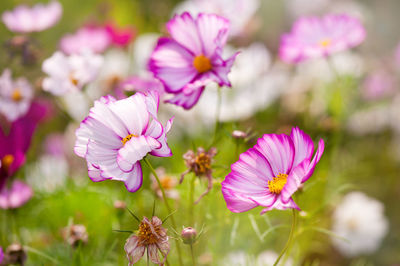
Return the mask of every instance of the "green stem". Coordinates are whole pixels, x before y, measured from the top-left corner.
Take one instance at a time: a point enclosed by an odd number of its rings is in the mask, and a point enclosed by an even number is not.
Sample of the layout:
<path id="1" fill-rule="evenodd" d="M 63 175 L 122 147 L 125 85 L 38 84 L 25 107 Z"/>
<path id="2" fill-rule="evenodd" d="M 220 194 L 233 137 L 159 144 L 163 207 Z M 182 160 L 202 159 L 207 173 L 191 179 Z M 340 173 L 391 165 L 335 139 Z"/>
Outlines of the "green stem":
<path id="1" fill-rule="evenodd" d="M 192 261 L 192 265 L 195 266 L 196 266 L 196 262 L 193 249 L 193 244 L 190 244 L 191 253 Z"/>
<path id="2" fill-rule="evenodd" d="M 274 266 L 278 265 L 278 264 L 280 260 L 283 256 L 291 244 L 291 242 L 292 242 L 295 229 L 297 221 L 297 211 L 296 209 L 292 209 L 293 217 L 291 229 L 288 240 L 285 245 L 283 249 L 279 255 L 277 259 L 273 265 Z"/>
<path id="3" fill-rule="evenodd" d="M 169 214 L 173 212 L 172 211 L 169 205 L 168 200 L 165 193 L 164 189 L 156 172 L 150 163 L 147 159 L 148 158 L 143 158 L 144 162 L 145 162 L 156 179 L 157 182 L 160 189 L 161 190 L 165 205 L 167 209 Z M 183 265 L 181 253 L 180 244 L 178 239 L 175 239 L 177 249 L 178 253 L 179 263 L 181 265 Z M 175 220 L 173 215 L 171 215 L 170 218 L 172 225 L 174 230 L 177 231 L 177 228 Z"/>
<path id="4" fill-rule="evenodd" d="M 196 177 L 197 176 L 193 175 L 190 185 L 190 198 L 189 205 L 190 203 L 189 214 L 189 221 L 191 226 L 193 226 L 194 220 L 194 199 L 195 183 Z"/>

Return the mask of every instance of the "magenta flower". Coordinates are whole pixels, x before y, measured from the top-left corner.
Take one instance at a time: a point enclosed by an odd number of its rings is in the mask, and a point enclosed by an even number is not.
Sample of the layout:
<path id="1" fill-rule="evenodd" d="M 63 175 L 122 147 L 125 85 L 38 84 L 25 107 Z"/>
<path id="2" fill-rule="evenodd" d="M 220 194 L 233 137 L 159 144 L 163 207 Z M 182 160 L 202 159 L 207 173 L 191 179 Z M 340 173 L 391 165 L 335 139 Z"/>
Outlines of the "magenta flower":
<path id="1" fill-rule="evenodd" d="M 59 46 L 61 51 L 68 55 L 75 54 L 79 54 L 85 51 L 90 51 L 96 53 L 102 53 L 111 45 L 112 41 L 111 37 L 105 27 L 90 26 L 86 26 L 79 29 L 75 34 L 68 34 L 63 37 L 60 41 Z"/>
<path id="2" fill-rule="evenodd" d="M 172 38 L 160 38 L 154 51 L 150 58 L 149 67 L 155 76 L 162 81 L 167 92 L 174 94 L 173 98 L 166 101 L 181 106 L 186 109 L 189 109 L 195 105 L 199 99 L 206 85 L 212 82 L 216 82 L 221 86 L 231 86 L 227 76 L 230 71 L 234 61 L 236 54 L 225 61 L 222 57 L 222 52 L 228 36 L 229 22 L 225 18 L 212 14 L 208 14 L 200 13 L 195 20 L 189 13 L 186 12 L 181 15 L 177 15 L 167 23 L 167 29 Z"/>
<path id="3" fill-rule="evenodd" d="M 4 255 L 2 247 L 0 247 L 0 262 L 1 264 L 4 258 Z"/>
<path id="4" fill-rule="evenodd" d="M 21 181 L 17 180 L 16 180 L 12 183 L 10 188 L 4 187 L 3 188 L 0 192 L 0 208 L 3 209 L 13 209 L 18 208 L 22 206 L 33 197 L 33 191 L 30 186 Z"/>
<path id="5" fill-rule="evenodd" d="M 354 47 L 362 43 L 366 36 L 366 30 L 357 18 L 346 15 L 334 15 L 330 14 L 321 18 L 315 17 L 304 17 L 297 20 L 293 26 L 291 32 L 283 35 L 281 39 L 280 50 L 280 58 L 284 61 L 290 63 L 297 63 L 307 59 L 328 56 L 334 53 Z"/>
<path id="6" fill-rule="evenodd" d="M 233 212 L 243 212 L 259 206 L 265 207 L 261 213 L 274 209 L 279 209 L 281 210 L 289 208 L 299 209 L 292 197 L 293 193 L 297 191 L 302 184 L 310 178 L 316 165 L 319 161 L 324 150 L 324 141 L 321 139 L 313 159 L 314 147 L 312 139 L 306 134 L 298 128 L 293 128 L 290 136 L 283 134 L 278 135 L 274 134 L 266 134 L 258 140 L 256 145 L 252 148 L 240 155 L 240 159 L 231 166 L 231 171 L 222 183 L 222 192 L 228 208 Z"/>
<path id="7" fill-rule="evenodd" d="M 89 177 L 92 181 L 97 182 L 109 179 L 114 180 L 123 181 L 128 191 L 133 192 L 137 191 L 141 187 L 142 181 L 142 171 L 140 161 L 148 154 L 160 157 L 167 157 L 172 155 L 171 151 L 167 143 L 166 133 L 170 130 L 173 118 L 168 121 L 165 127 L 157 120 L 157 114 L 159 103 L 159 95 L 155 92 L 151 92 L 146 95 L 138 92 L 134 95 L 126 99 L 118 100 L 110 96 L 103 97 L 91 108 L 90 113 L 82 122 L 80 127 L 76 132 L 77 139 L 75 145 L 75 153 L 79 156 L 87 159 Z"/>
<path id="8" fill-rule="evenodd" d="M 133 29 L 128 27 L 124 28 L 120 28 L 116 26 L 112 23 L 108 23 L 108 24 L 104 26 L 109 35 L 111 39 L 113 45 L 121 47 L 126 47 L 133 39 L 135 35 L 135 31 Z"/>
<path id="9" fill-rule="evenodd" d="M 156 91 L 161 97 L 165 92 L 164 87 L 162 83 L 157 79 L 153 78 L 155 77 L 147 78 L 136 76 L 131 76 L 120 83 L 118 87 L 123 90 L 127 91 L 131 91 L 147 93 L 149 91 Z"/>
<path id="10" fill-rule="evenodd" d="M 37 4 L 31 8 L 25 5 L 21 5 L 17 7 L 11 11 L 5 11 L 2 15 L 2 20 L 6 26 L 10 31 L 21 33 L 39 32 L 47 29 L 51 27 L 57 23 L 61 17 L 62 13 L 62 7 L 60 3 L 56 1 L 53 1 L 46 5 L 42 4 Z"/>
<path id="11" fill-rule="evenodd" d="M 34 102 L 26 115 L 20 118 L 11 124 L 11 128 L 7 136 L 0 127 L 0 162 L 1 160 L 0 169 L 0 191 L 3 189 L 8 179 L 15 174 L 15 172 L 25 163 L 25 154 L 29 148 L 32 136 L 36 127 L 40 120 L 42 120 L 46 113 L 46 109 L 45 107 Z"/>

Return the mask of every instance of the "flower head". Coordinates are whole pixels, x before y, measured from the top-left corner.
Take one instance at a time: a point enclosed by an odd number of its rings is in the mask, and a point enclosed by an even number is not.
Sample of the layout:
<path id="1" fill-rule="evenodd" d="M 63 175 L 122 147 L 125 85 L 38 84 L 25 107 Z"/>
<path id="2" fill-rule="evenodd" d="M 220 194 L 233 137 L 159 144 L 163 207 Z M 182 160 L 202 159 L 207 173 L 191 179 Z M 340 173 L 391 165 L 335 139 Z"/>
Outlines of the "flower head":
<path id="1" fill-rule="evenodd" d="M 243 212 L 259 206 L 265 207 L 262 213 L 274 209 L 279 209 L 281 210 L 289 208 L 299 209 L 292 197 L 293 193 L 297 191 L 301 185 L 311 177 L 315 167 L 322 155 L 324 148 L 324 141 L 320 139 L 317 151 L 313 159 L 314 145 L 311 138 L 298 128 L 293 128 L 290 136 L 283 134 L 278 135 L 274 134 L 266 134 L 258 140 L 257 144 L 252 148 L 240 155 L 239 161 L 235 162 L 231 167 L 231 171 L 222 183 L 222 192 L 228 208 L 233 212 Z"/>
<path id="2" fill-rule="evenodd" d="M 30 186 L 21 181 L 17 180 L 16 180 L 12 183 L 10 188 L 7 188 L 7 186 L 4 186 L 2 190 L 0 192 L 0 208 L 3 209 L 13 209 L 18 208 L 22 206 L 31 199 L 33 195 L 33 191 Z"/>
<path id="3" fill-rule="evenodd" d="M 347 241 L 337 238 L 332 238 L 333 244 L 341 253 L 347 257 L 353 257 L 362 254 L 370 254 L 374 252 L 378 249 L 383 238 L 388 231 L 388 222 L 384 214 L 384 207 L 382 203 L 359 192 L 351 192 L 345 196 L 341 203 L 336 208 L 333 215 L 333 226 L 332 231 L 337 235 L 346 239 Z"/>
<path id="4" fill-rule="evenodd" d="M 108 179 L 122 181 L 130 192 L 134 192 L 140 188 L 142 183 L 142 171 L 140 161 L 148 154 L 160 157 L 167 157 L 172 155 L 170 148 L 168 147 L 166 135 L 172 125 L 172 118 L 168 121 L 165 127 L 157 120 L 157 114 L 159 102 L 159 98 L 157 93 L 150 93 L 146 95 L 142 93 L 138 93 L 126 99 L 118 100 L 110 96 L 103 97 L 91 108 L 90 113 L 82 122 L 79 129 L 76 132 L 77 139 L 75 145 L 75 153 L 79 156 L 87 160 L 89 176 L 93 182 L 103 181 Z"/>
<path id="5" fill-rule="evenodd" d="M 198 199 L 195 203 L 197 204 L 200 200 L 200 199 L 211 191 L 213 182 L 212 179 L 212 169 L 211 164 L 212 166 L 214 156 L 217 154 L 217 150 L 214 146 L 207 151 L 206 152 L 204 148 L 200 147 L 197 149 L 197 153 L 191 150 L 187 151 L 183 156 L 186 165 L 188 169 L 181 176 L 180 183 L 182 183 L 185 175 L 190 172 L 193 172 L 196 176 L 200 177 L 205 176 L 208 181 L 208 185 L 207 189 Z"/>
<path id="6" fill-rule="evenodd" d="M 160 167 L 156 169 L 155 170 L 160 180 L 161 185 L 163 188 L 168 198 L 177 199 L 179 198 L 179 194 L 177 190 L 175 188 L 178 183 L 178 181 L 176 177 L 169 175 L 163 167 Z M 152 173 L 150 176 L 152 182 L 151 185 L 152 190 L 154 191 L 159 198 L 162 198 L 162 192 L 160 188 L 156 179 Z"/>
<path id="7" fill-rule="evenodd" d="M 125 249 L 130 266 L 139 261 L 144 254 L 144 253 L 147 248 L 147 253 L 150 260 L 154 263 L 159 264 L 163 264 L 165 261 L 170 249 L 170 246 L 168 241 L 167 230 L 162 227 L 162 221 L 154 215 L 150 221 L 147 217 L 144 217 L 140 223 L 139 228 L 136 234 L 129 237 L 126 242 Z M 164 259 L 160 261 L 159 251 L 164 258 Z"/>
<path id="8" fill-rule="evenodd" d="M 150 60 L 149 66 L 156 78 L 160 79 L 163 83 L 167 92 L 174 94 L 173 98 L 166 101 L 181 106 L 186 109 L 192 108 L 198 101 L 206 85 L 212 82 L 216 82 L 220 86 L 231 86 L 227 76 L 233 64 L 236 54 L 225 61 L 222 57 L 222 51 L 228 37 L 229 23 L 225 18 L 216 15 L 200 13 L 197 18 L 193 18 L 189 13 L 186 12 L 181 15 L 177 15 L 167 23 L 167 29 L 172 38 L 160 38 Z"/>
<path id="9" fill-rule="evenodd" d="M 42 120 L 46 113 L 46 108 L 38 103 L 34 102 L 25 116 L 18 119 L 11 124 L 11 128 L 7 136 L 0 128 L 0 191 L 2 191 L 8 179 L 15 174 L 15 173 L 25 162 L 25 154 L 29 148 L 32 136 L 36 127 L 40 120 Z"/>
<path id="10" fill-rule="evenodd" d="M 79 54 L 83 52 L 88 50 L 94 53 L 101 53 L 105 51 L 112 43 L 112 39 L 109 33 L 105 27 L 91 26 L 86 26 L 79 29 L 75 34 L 68 34 L 63 37 L 60 41 L 59 47 L 61 51 L 68 55 L 75 54 Z"/>
<path id="11" fill-rule="evenodd" d="M 80 243 L 85 244 L 87 244 L 88 240 L 88 234 L 85 226 L 81 224 L 73 224 L 73 225 L 66 227 L 63 231 L 63 236 L 65 240 L 69 245 L 73 247 L 77 247 Z"/>
<path id="12" fill-rule="evenodd" d="M 0 113 L 2 114 L 11 122 L 26 114 L 30 107 L 33 96 L 33 90 L 31 86 L 28 81 L 24 78 L 20 78 L 15 81 L 12 80 L 11 75 L 11 71 L 7 68 L 0 77 Z"/>
<path id="13" fill-rule="evenodd" d="M 62 8 L 61 4 L 57 1 L 53 1 L 46 5 L 42 4 L 37 4 L 31 8 L 25 5 L 21 5 L 17 7 L 11 11 L 7 11 L 2 14 L 2 20 L 9 30 L 15 32 L 21 33 L 38 32 L 45 30 L 51 27 L 57 23 L 61 17 L 62 13 Z"/>
<path id="14" fill-rule="evenodd" d="M 88 83 L 94 80 L 103 62 L 102 56 L 92 54 L 91 52 L 87 51 L 85 53 L 67 56 L 60 52 L 56 52 L 49 58 L 43 62 L 42 69 L 48 76 L 43 81 L 43 89 L 55 95 L 63 95 L 70 91 L 79 90 Z"/>
<path id="15" fill-rule="evenodd" d="M 116 46 L 124 47 L 128 45 L 132 40 L 134 38 L 135 32 L 132 28 L 120 28 L 115 25 L 112 23 L 108 23 L 108 24 L 104 26 L 109 35 L 113 44 Z"/>
<path id="16" fill-rule="evenodd" d="M 15 243 L 8 246 L 4 255 L 3 262 L 1 262 L 5 265 L 25 265 L 25 262 L 27 258 L 27 254 L 22 245 L 18 243 Z"/>
<path id="17" fill-rule="evenodd" d="M 181 232 L 181 237 L 184 243 L 187 244 L 191 245 L 196 241 L 197 233 L 196 229 L 195 229 L 191 227 L 185 227 Z"/>
<path id="18" fill-rule="evenodd" d="M 303 17 L 296 21 L 290 33 L 287 33 L 282 36 L 280 48 L 280 56 L 283 61 L 291 63 L 296 63 L 307 59 L 328 56 L 334 53 L 348 49 L 357 46 L 363 42 L 366 36 L 366 32 L 360 21 L 356 18 L 346 15 L 336 15 L 330 14 L 321 18 L 315 17 Z"/>

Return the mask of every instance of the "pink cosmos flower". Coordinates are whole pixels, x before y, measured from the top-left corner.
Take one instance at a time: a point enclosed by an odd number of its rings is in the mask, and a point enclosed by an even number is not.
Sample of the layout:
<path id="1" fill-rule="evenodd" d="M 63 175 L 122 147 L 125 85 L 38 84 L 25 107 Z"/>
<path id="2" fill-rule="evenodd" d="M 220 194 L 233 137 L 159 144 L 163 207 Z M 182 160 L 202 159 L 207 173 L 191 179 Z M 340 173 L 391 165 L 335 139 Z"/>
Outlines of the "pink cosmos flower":
<path id="1" fill-rule="evenodd" d="M 105 28 L 109 35 L 111 39 L 112 44 L 116 46 L 123 47 L 127 46 L 133 40 L 135 33 L 135 32 L 132 28 L 128 27 L 124 28 L 120 28 L 116 26 L 112 23 L 105 24 Z"/>
<path id="2" fill-rule="evenodd" d="M 33 191 L 30 186 L 21 181 L 17 180 L 16 180 L 11 184 L 10 188 L 4 187 L 3 188 L 0 192 L 0 208 L 5 209 L 13 209 L 18 208 L 22 206 L 33 197 Z"/>
<path id="3" fill-rule="evenodd" d="M 147 78 L 136 76 L 131 76 L 119 84 L 119 88 L 120 88 L 126 91 L 130 91 L 141 92 L 145 93 L 149 91 L 155 91 L 161 96 L 165 93 L 163 84 L 157 79 L 153 78 Z"/>
<path id="4" fill-rule="evenodd" d="M 51 27 L 57 23 L 61 17 L 62 13 L 62 7 L 60 3 L 56 1 L 53 1 L 46 5 L 42 4 L 37 4 L 31 8 L 25 5 L 21 5 L 17 7 L 11 11 L 5 11 L 2 15 L 2 20 L 6 26 L 10 31 L 21 33 L 38 32 L 45 30 Z"/>
<path id="5" fill-rule="evenodd" d="M 90 26 L 86 26 L 79 29 L 75 34 L 68 34 L 64 36 L 61 40 L 59 44 L 60 50 L 69 55 L 74 54 L 78 54 L 84 51 L 90 50 L 95 53 L 101 53 L 105 51 L 112 43 L 112 39 L 109 33 L 105 27 Z"/>
<path id="6" fill-rule="evenodd" d="M 33 90 L 31 86 L 28 81 L 24 78 L 19 78 L 14 82 L 11 77 L 11 72 L 9 69 L 5 69 L 0 77 L 0 113 L 4 115 L 8 121 L 12 122 L 22 116 L 26 114 L 31 104 L 33 96 Z"/>
<path id="7" fill-rule="evenodd" d="M 150 58 L 149 67 L 155 76 L 162 81 L 167 92 L 174 94 L 173 98 L 166 101 L 181 106 L 186 109 L 189 109 L 195 105 L 199 99 L 206 85 L 212 82 L 216 82 L 221 86 L 231 86 L 227 76 L 230 71 L 234 61 L 236 54 L 225 61 L 222 57 L 222 50 L 228 37 L 229 23 L 225 18 L 212 14 L 208 14 L 200 13 L 195 20 L 189 13 L 186 12 L 181 15 L 177 15 L 167 23 L 167 29 L 171 36 L 171 38 L 164 37 L 159 39 L 157 45 Z"/>
<path id="8" fill-rule="evenodd" d="M 306 134 L 298 128 L 293 128 L 290 136 L 283 134 L 278 135 L 274 134 L 266 134 L 258 140 L 256 145 L 252 148 L 240 155 L 240 159 L 231 166 L 231 171 L 222 183 L 222 192 L 228 208 L 233 212 L 243 212 L 259 206 L 265 207 L 261 214 L 273 209 L 279 209 L 281 210 L 289 208 L 299 209 L 292 197 L 293 193 L 297 191 L 302 184 L 310 178 L 316 165 L 319 161 L 324 150 L 324 142 L 321 138 L 319 142 L 317 151 L 313 159 L 314 147 L 312 139 Z"/>
<path id="9" fill-rule="evenodd" d="M 114 180 L 123 181 L 128 191 L 133 192 L 137 191 L 141 187 L 142 181 L 142 171 L 140 161 L 148 154 L 160 157 L 167 157 L 172 155 L 171 151 L 167 143 L 166 133 L 170 130 L 172 124 L 173 118 L 168 121 L 165 127 L 157 120 L 157 113 L 159 105 L 159 95 L 155 92 L 149 92 L 147 95 L 139 92 L 127 99 L 117 100 L 111 96 L 102 97 L 100 100 L 96 101 L 94 107 L 90 109 L 90 114 L 84 119 L 76 133 L 77 138 L 74 151 L 79 156 L 87 159 L 89 177 L 95 182 L 101 181 L 109 179 Z"/>
<path id="10" fill-rule="evenodd" d="M 0 127 L 0 191 L 3 189 L 8 179 L 13 176 L 18 169 L 25 163 L 25 154 L 29 148 L 32 136 L 37 125 L 44 117 L 47 111 L 45 107 L 35 102 L 34 102 L 25 116 L 22 117 L 12 123 L 8 135 L 6 135 Z"/>
<path id="11" fill-rule="evenodd" d="M 346 15 L 336 15 L 330 14 L 321 18 L 315 17 L 304 17 L 297 20 L 293 26 L 291 32 L 283 35 L 281 39 L 280 50 L 280 58 L 284 61 L 290 63 L 297 63 L 307 59 L 328 56 L 334 53 L 348 49 L 357 46 L 363 42 L 366 36 L 366 30 L 357 18 Z"/>

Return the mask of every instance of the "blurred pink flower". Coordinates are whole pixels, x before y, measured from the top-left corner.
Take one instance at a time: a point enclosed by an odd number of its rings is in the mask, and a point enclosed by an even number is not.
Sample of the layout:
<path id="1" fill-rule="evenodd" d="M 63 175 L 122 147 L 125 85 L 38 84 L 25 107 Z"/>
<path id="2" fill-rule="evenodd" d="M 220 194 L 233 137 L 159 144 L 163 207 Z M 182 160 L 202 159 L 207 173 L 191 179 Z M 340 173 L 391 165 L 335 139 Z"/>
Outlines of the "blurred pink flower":
<path id="1" fill-rule="evenodd" d="M 321 18 L 317 17 L 302 17 L 295 22 L 290 33 L 284 34 L 281 39 L 280 50 L 280 58 L 284 61 L 290 63 L 297 63 L 307 59 L 328 56 L 334 53 L 348 49 L 357 46 L 363 42 L 366 36 L 366 30 L 358 19 L 344 14 L 340 15 L 329 14 Z"/>
<path id="2" fill-rule="evenodd" d="M 109 23 L 105 25 L 105 28 L 111 39 L 112 44 L 116 46 L 124 47 L 128 45 L 133 39 L 135 35 L 135 30 L 129 27 L 123 28 L 118 27 L 113 24 L 113 23 Z"/>
<path id="3" fill-rule="evenodd" d="M 2 15 L 2 20 L 6 26 L 10 31 L 21 33 L 38 32 L 45 30 L 51 27 L 57 23 L 61 17 L 62 13 L 62 8 L 61 4 L 57 1 L 53 1 L 46 5 L 42 4 L 37 4 L 31 8 L 25 5 L 17 6 L 14 10 L 10 11 L 5 11 Z"/>
<path id="4" fill-rule="evenodd" d="M 112 38 L 109 33 L 105 27 L 91 26 L 85 26 L 81 28 L 74 34 L 67 34 L 61 39 L 59 44 L 60 50 L 69 55 L 76 54 L 89 50 L 95 53 L 101 53 L 105 51 L 112 43 Z"/>
<path id="5" fill-rule="evenodd" d="M 362 96 L 367 100 L 378 100 L 386 97 L 394 93 L 395 89 L 395 81 L 393 76 L 386 72 L 382 70 L 377 70 L 367 76 L 363 83 L 362 90 Z"/>
<path id="6" fill-rule="evenodd" d="M 6 117 L 8 121 L 12 122 L 24 115 L 25 115 L 30 107 L 33 96 L 33 88 L 25 78 L 19 78 L 15 81 L 12 80 L 11 73 L 10 69 L 5 69 L 0 77 L 0 114 L 2 114 Z"/>
<path id="7" fill-rule="evenodd" d="M 145 78 L 137 76 L 131 76 L 119 84 L 120 88 L 126 91 L 130 91 L 141 92 L 145 93 L 149 91 L 156 91 L 161 96 L 165 93 L 163 84 L 157 79 L 153 78 Z"/>
<path id="8" fill-rule="evenodd" d="M 44 79 L 42 86 L 44 90 L 58 96 L 64 95 L 70 91 L 79 90 L 85 85 L 95 79 L 103 63 L 103 58 L 99 55 L 94 54 L 89 51 L 84 52 L 81 54 L 75 54 L 68 56 L 65 55 L 61 52 L 57 51 L 49 58 L 44 61 L 42 65 L 42 71 L 49 75 L 49 76 Z"/>
<path id="9" fill-rule="evenodd" d="M 34 102 L 25 116 L 22 117 L 12 123 L 8 136 L 0 127 L 0 190 L 3 189 L 7 181 L 25 162 L 25 154 L 29 148 L 32 136 L 37 125 L 44 117 L 47 111 L 45 107 L 39 104 Z"/>
<path id="10" fill-rule="evenodd" d="M 222 183 L 222 192 L 228 208 L 233 212 L 243 212 L 259 206 L 267 207 L 260 213 L 262 214 L 273 209 L 277 209 L 281 210 L 289 208 L 299 209 L 292 197 L 293 193 L 297 191 L 302 184 L 310 178 L 314 171 L 315 166 L 319 161 L 324 150 L 324 141 L 321 139 L 313 159 L 314 147 L 312 139 L 306 134 L 298 128 L 293 128 L 290 136 L 283 134 L 278 135 L 274 134 L 266 134 L 258 140 L 257 144 L 252 148 L 241 154 L 239 160 L 231 166 L 231 171 Z"/>
<path id="11" fill-rule="evenodd" d="M 206 85 L 212 82 L 216 82 L 221 86 L 232 86 L 227 76 L 230 71 L 236 56 L 236 54 L 225 61 L 222 57 L 222 51 L 228 37 L 229 21 L 222 17 L 212 14 L 208 14 L 200 13 L 195 20 L 189 13 L 186 12 L 181 15 L 177 15 L 167 23 L 167 29 L 171 36 L 171 38 L 164 37 L 159 39 L 156 47 L 154 50 L 149 63 L 149 67 L 157 79 L 160 79 L 163 83 L 167 92 L 174 94 L 173 98 L 166 101 L 181 106 L 186 109 L 192 108 L 198 101 Z"/>
<path id="12" fill-rule="evenodd" d="M 147 256 L 152 262 L 163 266 L 165 262 L 170 249 L 169 240 L 166 229 L 162 227 L 162 221 L 154 215 L 150 221 L 147 217 L 144 217 L 140 223 L 139 228 L 136 234 L 131 236 L 128 238 L 124 247 L 129 262 L 128 266 L 132 266 L 142 258 L 147 248 Z M 161 262 L 160 258 L 158 253 L 160 252 L 164 258 Z"/>
<path id="13" fill-rule="evenodd" d="M 30 186 L 21 181 L 15 179 L 12 183 L 10 188 L 4 187 L 0 191 L 0 208 L 5 209 L 13 209 L 18 208 L 22 206 L 33 197 L 33 191 Z"/>
<path id="14" fill-rule="evenodd" d="M 4 255 L 2 247 L 0 247 L 0 262 L 1 264 L 4 258 Z"/>
<path id="15" fill-rule="evenodd" d="M 95 102 L 94 107 L 90 109 L 90 114 L 84 119 L 76 133 L 77 138 L 74 151 L 79 156 L 87 160 L 89 176 L 93 182 L 103 181 L 109 179 L 114 180 L 123 181 L 128 191 L 133 192 L 137 191 L 141 187 L 143 175 L 140 161 L 148 154 L 160 157 L 167 157 L 172 155 L 171 151 L 167 143 L 166 133 L 170 130 L 172 123 L 172 117 L 167 123 L 165 127 L 157 120 L 157 115 L 159 104 L 159 95 L 155 92 L 151 92 L 146 95 L 142 93 L 138 93 L 126 99 L 117 100 L 111 96 L 106 96 Z"/>
<path id="16" fill-rule="evenodd" d="M 44 149 L 46 154 L 57 157 L 64 157 L 65 154 L 64 147 L 65 138 L 63 134 L 59 133 L 52 133 L 47 136 L 44 142 Z"/>

